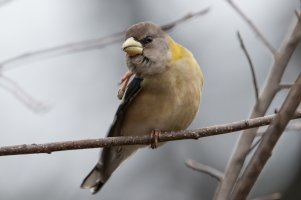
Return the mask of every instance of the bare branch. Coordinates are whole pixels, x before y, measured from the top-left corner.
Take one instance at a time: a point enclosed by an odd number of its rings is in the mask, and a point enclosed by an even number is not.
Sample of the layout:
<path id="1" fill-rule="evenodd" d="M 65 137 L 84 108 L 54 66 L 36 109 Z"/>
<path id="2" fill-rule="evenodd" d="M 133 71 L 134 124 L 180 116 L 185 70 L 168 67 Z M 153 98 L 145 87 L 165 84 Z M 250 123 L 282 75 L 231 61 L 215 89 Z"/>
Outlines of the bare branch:
<path id="1" fill-rule="evenodd" d="M 75 53 L 103 48 L 109 45 L 122 41 L 125 32 L 121 31 L 104 37 L 76 42 L 43 49 L 22 54 L 8 59 L 0 62 L 0 70 L 4 71 L 10 69 L 9 65 L 10 66 L 14 65 L 15 66 L 22 63 L 37 60 L 59 56 Z M 188 21 L 193 18 L 199 17 L 209 12 L 209 8 L 206 8 L 194 13 L 188 14 L 172 22 L 162 26 L 163 29 L 167 31 L 171 30 L 171 29 Z"/>
<path id="2" fill-rule="evenodd" d="M 298 44 L 301 38 L 299 37 L 301 30 L 301 23 L 296 23 L 295 27 L 292 29 L 288 35 L 290 37 L 284 39 L 281 47 L 279 51 L 278 56 L 274 57 L 275 59 L 267 78 L 265 84 L 259 97 L 259 101 L 257 101 L 252 110 L 250 116 L 252 118 L 263 116 L 266 112 L 278 91 L 278 85 L 279 85 L 286 67 Z M 244 130 L 240 137 L 238 142 L 233 152 L 230 160 L 227 165 L 225 173 L 224 178 L 220 185 L 217 189 L 215 195 L 215 199 L 219 200 L 228 199 L 234 185 L 240 173 L 245 161 L 247 155 L 255 137 L 258 129 L 254 128 L 255 129 Z"/>
<path id="3" fill-rule="evenodd" d="M 204 173 L 220 181 L 223 179 L 223 173 L 220 171 L 214 168 L 200 163 L 194 160 L 190 159 L 188 159 L 187 161 L 186 159 L 185 165 L 190 168 L 194 170 L 199 172 Z"/>
<path id="4" fill-rule="evenodd" d="M 0 86 L 4 89 L 6 90 L 14 96 L 22 103 L 31 110 L 38 113 L 49 111 L 50 107 L 50 106 L 42 102 L 37 100 L 29 94 L 16 82 L 10 78 L 3 75 L 0 75 Z"/>
<path id="5" fill-rule="evenodd" d="M 247 154 L 250 154 L 259 144 L 262 140 L 262 137 L 264 133 L 262 133 L 261 137 L 251 146 Z M 259 134 L 255 135 L 258 137 L 259 137 Z"/>
<path id="6" fill-rule="evenodd" d="M 210 10 L 210 8 L 209 7 L 194 13 L 190 13 L 179 19 L 174 21 L 174 22 L 169 23 L 161 26 L 161 28 L 165 31 L 169 31 L 175 27 L 185 22 L 187 22 L 187 21 L 196 17 L 198 17 L 208 13 Z"/>
<path id="7" fill-rule="evenodd" d="M 273 55 L 275 58 L 277 54 L 277 53 L 276 49 L 272 46 L 264 36 L 254 24 L 236 4 L 231 0 L 226 0 L 237 13 L 242 17 L 255 33 L 263 43 L 269 50 Z"/>
<path id="8" fill-rule="evenodd" d="M 124 34 L 124 32 L 119 32 L 108 36 L 99 38 L 72 43 L 62 45 L 43 49 L 26 53 L 10 58 L 1 62 L 0 63 L 0 68 L 2 71 L 10 69 L 8 65 L 12 65 L 17 66 L 18 63 L 22 63 L 28 61 L 38 60 L 64 55 L 80 52 L 90 50 L 99 49 L 111 44 L 121 41 L 122 38 Z"/>
<path id="9" fill-rule="evenodd" d="M 233 199 L 246 199 L 248 195 L 256 181 L 263 168 L 272 154 L 272 152 L 277 142 L 284 131 L 288 123 L 293 116 L 301 101 L 301 72 L 296 81 L 289 92 L 284 102 L 281 107 L 279 112 L 267 130 L 263 137 L 263 139 L 251 160 L 247 166 L 242 176 L 236 185 L 233 191 Z"/>
<path id="10" fill-rule="evenodd" d="M 252 200 L 281 200 L 282 198 L 282 197 L 281 193 L 277 193 L 279 192 L 275 193 L 274 193 L 260 197 L 258 197 Z"/>
<path id="11" fill-rule="evenodd" d="M 0 156 L 26 154 L 47 153 L 51 153 L 57 151 L 74 150 L 78 149 L 97 148 L 107 147 L 111 146 L 130 145 L 148 145 L 153 143 L 153 138 L 149 134 L 144 136 L 128 136 L 112 137 L 97 139 L 92 139 L 73 141 L 58 142 L 42 144 L 34 144 L 10 146 L 0 147 Z M 207 127 L 199 129 L 193 130 L 186 130 L 175 132 L 164 132 L 159 135 L 158 142 L 164 142 L 176 140 L 191 139 L 195 139 L 228 133 L 256 127 L 263 126 L 270 124 L 274 119 L 276 115 L 268 115 L 268 116 L 234 122 L 226 124 Z M 296 112 L 292 119 L 301 118 L 301 112 Z"/>
<path id="12" fill-rule="evenodd" d="M 254 66 L 249 54 L 245 46 L 242 38 L 239 32 L 237 32 L 237 35 L 242 49 L 248 61 L 251 71 L 252 76 L 253 84 L 254 87 L 256 100 L 258 101 L 259 95 L 258 83 L 257 80 Z"/>

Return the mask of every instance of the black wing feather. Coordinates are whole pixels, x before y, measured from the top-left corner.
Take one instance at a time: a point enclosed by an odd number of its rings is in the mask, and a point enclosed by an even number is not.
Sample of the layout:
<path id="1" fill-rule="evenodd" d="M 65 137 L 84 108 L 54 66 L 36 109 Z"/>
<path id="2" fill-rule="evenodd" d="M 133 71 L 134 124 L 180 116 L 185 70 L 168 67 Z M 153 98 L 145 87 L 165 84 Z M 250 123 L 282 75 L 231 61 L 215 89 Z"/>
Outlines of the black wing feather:
<path id="1" fill-rule="evenodd" d="M 115 115 L 115 117 L 113 123 L 109 129 L 107 137 L 110 137 L 119 136 L 120 128 L 121 125 L 124 117 L 124 113 L 125 113 L 128 107 L 132 101 L 139 92 L 141 88 L 141 86 L 143 79 L 138 77 L 134 77 L 132 81 L 129 84 L 125 94 L 124 98 L 122 102 L 119 106 Z"/>

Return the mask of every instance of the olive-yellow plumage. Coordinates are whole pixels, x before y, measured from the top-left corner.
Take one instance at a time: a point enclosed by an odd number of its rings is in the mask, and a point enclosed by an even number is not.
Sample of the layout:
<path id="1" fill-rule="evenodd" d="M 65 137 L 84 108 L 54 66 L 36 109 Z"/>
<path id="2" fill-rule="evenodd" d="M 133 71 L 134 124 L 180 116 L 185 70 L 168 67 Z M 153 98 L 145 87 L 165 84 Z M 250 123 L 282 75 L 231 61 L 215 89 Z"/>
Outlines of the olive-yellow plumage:
<path id="1" fill-rule="evenodd" d="M 203 83 L 203 75 L 197 62 L 191 52 L 177 43 L 166 33 L 158 26 L 149 22 L 143 22 L 132 26 L 127 30 L 125 42 L 121 45 L 126 54 L 127 65 L 131 74 L 136 75 L 129 85 L 121 104 L 118 109 L 113 123 L 108 133 L 108 137 L 117 136 L 142 135 L 150 134 L 153 130 L 168 131 L 176 131 L 186 129 L 194 119 L 198 111 L 201 98 L 201 94 Z M 142 146 L 134 145 L 136 146 L 128 146 L 104 148 L 100 159 L 95 167 L 85 179 L 80 187 L 91 189 L 93 194 L 97 192 L 109 178 L 119 165 L 134 152 Z"/>

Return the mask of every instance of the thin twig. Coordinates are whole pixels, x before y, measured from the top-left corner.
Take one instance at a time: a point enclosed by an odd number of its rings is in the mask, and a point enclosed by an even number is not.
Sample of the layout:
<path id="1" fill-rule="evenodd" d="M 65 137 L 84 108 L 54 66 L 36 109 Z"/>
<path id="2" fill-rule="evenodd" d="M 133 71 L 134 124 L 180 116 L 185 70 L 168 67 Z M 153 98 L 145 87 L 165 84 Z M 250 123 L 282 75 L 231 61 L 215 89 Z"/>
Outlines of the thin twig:
<path id="1" fill-rule="evenodd" d="M 250 148 L 247 154 L 250 154 L 259 144 L 262 140 L 262 138 L 261 136 Z M 263 136 L 264 133 L 262 133 L 262 137 Z M 258 134 L 257 135 L 258 137 Z"/>
<path id="2" fill-rule="evenodd" d="M 281 193 L 275 192 L 277 193 L 274 193 L 260 197 L 258 197 L 251 200 L 278 200 L 282 199 L 282 197 Z"/>
<path id="3" fill-rule="evenodd" d="M 46 112 L 50 110 L 50 106 L 42 102 L 37 100 L 28 93 L 16 82 L 12 79 L 6 76 L 2 75 L 0 75 L 0 87 L 1 87 L 10 93 L 26 106 L 31 110 L 37 113 Z"/>
<path id="4" fill-rule="evenodd" d="M 240 45 L 248 61 L 250 68 L 252 76 L 253 85 L 254 87 L 256 100 L 258 100 L 259 96 L 258 82 L 257 81 L 255 70 L 253 63 L 247 50 L 245 46 L 242 38 L 239 32 L 237 32 L 237 36 L 240 43 Z"/>
<path id="5" fill-rule="evenodd" d="M 209 6 L 208 8 L 204 9 L 194 13 L 189 13 L 183 17 L 170 23 L 163 25 L 160 27 L 165 31 L 169 31 L 179 25 L 193 18 L 201 16 L 208 13 L 210 10 Z"/>
<path id="6" fill-rule="evenodd" d="M 200 163 L 194 160 L 190 159 L 189 159 L 185 161 L 185 165 L 190 168 L 194 170 L 199 172 L 204 173 L 214 178 L 219 181 L 221 181 L 223 178 L 223 173 L 220 171 L 214 168 Z"/>
<path id="7" fill-rule="evenodd" d="M 144 136 L 128 136 L 112 137 L 97 139 L 92 139 L 72 141 L 58 142 L 42 144 L 34 144 L 10 146 L 0 147 L 0 156 L 12 155 L 27 154 L 47 153 L 51 153 L 57 151 L 74 150 L 78 149 L 97 148 L 125 145 L 148 145 L 153 143 L 153 138 L 149 134 Z M 266 125 L 270 124 L 274 119 L 276 115 L 268 115 L 268 116 L 245 120 L 230 123 L 221 125 L 212 126 L 194 130 L 186 130 L 175 132 L 164 132 L 159 135 L 158 142 L 164 142 L 176 140 L 191 139 L 198 139 L 203 137 L 207 137 L 217 135 L 224 134 Z M 296 112 L 293 119 L 301 118 L 301 112 Z"/>
<path id="8" fill-rule="evenodd" d="M 124 32 L 119 32 L 111 35 L 99 38 L 77 42 L 62 45 L 43 49 L 26 53 L 10 58 L 1 62 L 0 63 L 0 68 L 3 72 L 4 71 L 12 68 L 8 66 L 14 64 L 15 67 L 19 63 L 21 63 L 27 61 L 39 60 L 43 59 L 48 58 L 64 55 L 80 52 L 90 50 L 99 49 L 111 44 L 121 41 L 124 34 Z"/>
<path id="9" fill-rule="evenodd" d="M 0 70 L 4 71 L 5 70 L 12 69 L 8 66 L 12 65 L 17 66 L 18 63 L 22 63 L 28 61 L 38 60 L 48 58 L 65 55 L 85 51 L 99 49 L 112 44 L 122 41 L 125 32 L 121 31 L 107 36 L 94 39 L 87 40 L 56 46 L 26 53 L 16 56 L 0 62 Z M 188 14 L 172 22 L 162 26 L 165 31 L 169 31 L 173 28 L 183 23 L 188 21 L 193 18 L 201 16 L 209 12 L 210 8 L 206 8 L 197 12 Z"/>
<path id="10" fill-rule="evenodd" d="M 273 55 L 275 58 L 277 54 L 277 53 L 276 49 L 272 46 L 264 36 L 255 25 L 246 15 L 232 0 L 226 0 L 232 7 L 246 22 L 256 34 L 263 43 L 269 50 Z"/>
<path id="11" fill-rule="evenodd" d="M 233 190 L 232 198 L 231 199 L 235 200 L 246 199 L 248 195 L 256 181 L 263 168 L 272 154 L 272 152 L 277 142 L 284 131 L 291 118 L 292 118 L 301 101 L 301 72 L 288 94 L 278 113 L 273 121 L 266 131 L 267 132 L 263 135 L 263 139 L 246 168 L 242 176 L 238 182 L 235 186 Z"/>

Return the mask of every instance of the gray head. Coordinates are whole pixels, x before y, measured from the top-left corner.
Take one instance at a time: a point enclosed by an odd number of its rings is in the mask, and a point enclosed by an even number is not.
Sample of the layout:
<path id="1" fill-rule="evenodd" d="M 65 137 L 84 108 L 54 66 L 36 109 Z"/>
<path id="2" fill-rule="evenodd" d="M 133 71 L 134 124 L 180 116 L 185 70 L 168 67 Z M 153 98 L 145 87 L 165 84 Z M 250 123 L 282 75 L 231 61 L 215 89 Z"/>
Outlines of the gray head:
<path id="1" fill-rule="evenodd" d="M 169 44 L 169 38 L 167 34 L 157 25 L 149 22 L 142 22 L 132 26 L 127 30 L 126 34 L 125 41 L 122 46 L 123 49 L 126 53 L 127 65 L 130 70 L 138 76 L 143 77 L 152 75 L 164 72 L 167 64 L 170 59 Z"/>

